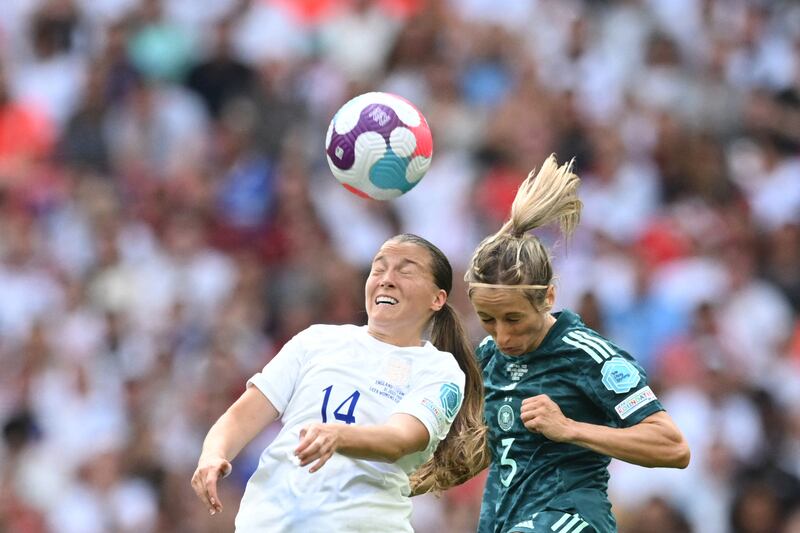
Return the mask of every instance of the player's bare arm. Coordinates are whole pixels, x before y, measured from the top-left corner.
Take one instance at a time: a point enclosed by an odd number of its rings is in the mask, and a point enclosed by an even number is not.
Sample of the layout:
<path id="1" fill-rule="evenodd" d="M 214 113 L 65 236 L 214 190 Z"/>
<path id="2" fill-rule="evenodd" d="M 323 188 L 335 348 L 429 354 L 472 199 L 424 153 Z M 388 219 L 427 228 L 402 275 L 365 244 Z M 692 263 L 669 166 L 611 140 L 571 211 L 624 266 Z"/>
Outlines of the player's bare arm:
<path id="1" fill-rule="evenodd" d="M 211 428 L 204 442 L 198 464 L 190 483 L 201 501 L 207 505 L 212 516 L 224 509 L 217 493 L 217 481 L 231 473 L 231 462 L 249 442 L 268 425 L 278 418 L 278 413 L 270 401 L 255 387 L 248 387 L 244 393 L 236 400 Z"/>
<path id="2" fill-rule="evenodd" d="M 649 416 L 636 425 L 626 428 L 617 428 L 580 422 L 567 418 L 555 402 L 546 395 L 539 395 L 523 400 L 520 415 L 525 427 L 531 431 L 537 432 L 554 441 L 575 444 L 624 461 L 647 467 L 661 467 L 684 468 L 689 465 L 690 455 L 689 447 L 680 431 L 666 412 L 660 411 Z"/>
<path id="3" fill-rule="evenodd" d="M 334 424 L 312 424 L 300 431 L 300 443 L 295 451 L 302 467 L 315 462 L 309 471 L 316 472 L 337 452 L 353 458 L 391 462 L 395 462 L 406 455 L 424 450 L 429 441 L 429 433 L 423 423 L 413 416 L 405 414 L 395 414 L 390 417 L 385 425 L 365 426 Z"/>

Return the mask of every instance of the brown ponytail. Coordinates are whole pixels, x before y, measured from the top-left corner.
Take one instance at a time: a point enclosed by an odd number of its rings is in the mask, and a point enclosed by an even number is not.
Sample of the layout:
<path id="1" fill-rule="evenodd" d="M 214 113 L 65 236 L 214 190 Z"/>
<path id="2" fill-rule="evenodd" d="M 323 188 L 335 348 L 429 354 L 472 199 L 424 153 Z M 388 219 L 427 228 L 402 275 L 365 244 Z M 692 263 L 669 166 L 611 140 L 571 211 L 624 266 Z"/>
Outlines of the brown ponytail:
<path id="1" fill-rule="evenodd" d="M 411 477 L 412 494 L 442 491 L 466 481 L 488 466 L 490 458 L 486 442 L 486 428 L 483 418 L 483 386 L 481 372 L 477 365 L 472 347 L 457 312 L 447 303 L 431 318 L 431 342 L 437 349 L 451 353 L 466 376 L 463 403 L 452 424 L 446 439 L 439 444 L 432 458 L 418 469 Z M 425 248 L 431 256 L 430 268 L 435 285 L 449 295 L 452 288 L 452 269 L 444 253 L 427 240 L 412 234 L 403 234 L 392 238 L 391 241 L 412 243 Z"/>
<path id="2" fill-rule="evenodd" d="M 431 341 L 439 350 L 450 352 L 454 356 L 466 377 L 464 399 L 460 410 L 454 420 L 447 438 L 439 444 L 432 459 L 416 471 L 412 477 L 412 492 L 442 491 L 466 481 L 488 466 L 490 457 L 486 444 L 486 429 L 483 418 L 483 384 L 480 370 L 477 365 L 474 354 L 457 313 L 448 303 L 434 315 L 432 324 Z"/>

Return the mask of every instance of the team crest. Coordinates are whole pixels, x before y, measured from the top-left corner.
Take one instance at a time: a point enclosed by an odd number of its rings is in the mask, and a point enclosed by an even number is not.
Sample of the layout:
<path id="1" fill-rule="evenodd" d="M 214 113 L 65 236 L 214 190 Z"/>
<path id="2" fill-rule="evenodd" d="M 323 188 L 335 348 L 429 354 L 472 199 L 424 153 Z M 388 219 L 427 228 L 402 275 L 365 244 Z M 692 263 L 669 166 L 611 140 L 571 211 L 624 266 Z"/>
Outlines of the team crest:
<path id="1" fill-rule="evenodd" d="M 385 380 L 390 383 L 402 389 L 407 389 L 409 385 L 412 367 L 410 361 L 403 358 L 392 357 L 387 362 L 384 371 Z"/>
<path id="2" fill-rule="evenodd" d="M 461 392 L 458 386 L 453 383 L 446 383 L 441 386 L 440 393 L 440 400 L 445 412 L 448 421 L 452 422 L 458 412 L 461 402 Z"/>
<path id="3" fill-rule="evenodd" d="M 500 428 L 504 431 L 510 430 L 513 425 L 514 419 L 514 415 L 513 408 L 508 404 L 503 404 L 498 411 L 498 424 Z"/>
<path id="4" fill-rule="evenodd" d="M 625 359 L 621 357 L 614 357 L 604 363 L 601 369 L 602 378 L 602 382 L 607 389 L 619 394 L 628 392 L 638 384 L 640 380 L 640 375 L 635 366 Z"/>

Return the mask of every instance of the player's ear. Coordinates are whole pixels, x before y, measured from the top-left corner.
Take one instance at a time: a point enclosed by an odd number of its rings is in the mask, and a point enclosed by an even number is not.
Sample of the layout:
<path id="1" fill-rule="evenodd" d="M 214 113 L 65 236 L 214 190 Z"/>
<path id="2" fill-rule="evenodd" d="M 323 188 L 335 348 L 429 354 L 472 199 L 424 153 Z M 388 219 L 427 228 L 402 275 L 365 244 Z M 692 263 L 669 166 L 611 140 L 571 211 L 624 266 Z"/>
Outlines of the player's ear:
<path id="1" fill-rule="evenodd" d="M 545 305 L 548 312 L 553 308 L 555 301 L 555 285 L 550 284 L 547 289 L 545 300 Z"/>
<path id="2" fill-rule="evenodd" d="M 447 298 L 447 292 L 443 289 L 438 289 L 430 308 L 435 312 L 437 312 L 446 304 Z"/>

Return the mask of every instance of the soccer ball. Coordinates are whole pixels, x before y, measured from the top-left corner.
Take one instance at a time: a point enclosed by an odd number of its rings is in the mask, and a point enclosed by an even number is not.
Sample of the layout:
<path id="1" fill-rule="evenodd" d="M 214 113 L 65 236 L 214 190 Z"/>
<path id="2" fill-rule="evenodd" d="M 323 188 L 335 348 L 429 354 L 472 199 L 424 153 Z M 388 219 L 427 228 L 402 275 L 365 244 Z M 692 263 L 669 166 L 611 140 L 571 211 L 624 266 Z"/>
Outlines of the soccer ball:
<path id="1" fill-rule="evenodd" d="M 342 106 L 331 120 L 326 137 L 326 150 L 328 163 L 334 176 L 351 192 L 362 197 L 383 200 L 393 199 L 411 190 L 422 178 L 430 166 L 433 147 L 431 132 L 423 115 L 408 101 L 396 95 L 380 92 L 369 92 L 353 98 Z"/>

